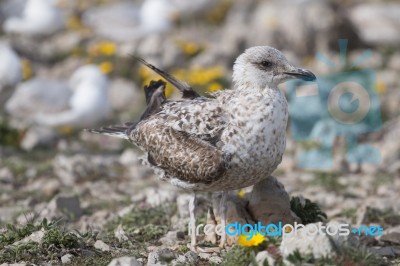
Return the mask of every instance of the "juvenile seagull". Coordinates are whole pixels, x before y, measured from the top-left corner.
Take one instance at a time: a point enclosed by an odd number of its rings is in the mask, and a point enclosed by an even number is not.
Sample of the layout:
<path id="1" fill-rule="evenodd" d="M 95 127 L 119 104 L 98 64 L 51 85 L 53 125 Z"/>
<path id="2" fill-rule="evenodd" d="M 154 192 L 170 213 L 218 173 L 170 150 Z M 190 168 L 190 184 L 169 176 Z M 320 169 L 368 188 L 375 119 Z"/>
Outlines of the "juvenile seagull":
<path id="1" fill-rule="evenodd" d="M 148 106 L 140 121 L 122 126 L 89 131 L 126 139 L 138 146 L 148 154 L 148 163 L 162 172 L 161 178 L 180 188 L 193 192 L 193 196 L 190 202 L 191 249 L 196 251 L 195 218 L 196 192 L 222 191 L 221 208 L 221 225 L 225 228 L 227 192 L 252 185 L 269 176 L 281 162 L 286 143 L 285 136 L 288 117 L 287 102 L 283 93 L 276 86 L 289 79 L 296 78 L 312 81 L 316 77 L 309 71 L 291 66 L 281 52 L 269 46 L 259 46 L 248 49 L 236 59 L 233 69 L 233 89 L 221 91 L 214 94 L 214 98 L 201 97 L 187 84 L 176 79 L 141 59 L 137 59 L 162 76 L 169 82 L 182 92 L 182 101 L 169 101 L 165 99 L 164 91 L 165 85 L 162 81 L 151 83 L 145 90 Z M 222 234 L 220 246 L 225 246 L 226 236 Z"/>

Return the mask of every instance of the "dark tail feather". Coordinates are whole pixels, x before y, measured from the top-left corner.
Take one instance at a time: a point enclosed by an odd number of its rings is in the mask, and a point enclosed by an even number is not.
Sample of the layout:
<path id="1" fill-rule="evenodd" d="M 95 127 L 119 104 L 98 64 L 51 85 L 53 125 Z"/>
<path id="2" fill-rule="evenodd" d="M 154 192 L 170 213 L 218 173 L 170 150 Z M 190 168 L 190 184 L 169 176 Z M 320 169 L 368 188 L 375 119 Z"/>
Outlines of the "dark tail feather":
<path id="1" fill-rule="evenodd" d="M 160 80 L 156 81 L 151 81 L 149 85 L 144 87 L 144 89 L 146 97 L 146 101 L 147 105 L 146 109 L 142 115 L 140 119 L 140 121 L 145 119 L 155 113 L 159 112 L 163 103 L 166 101 L 165 90 L 166 84 L 163 80 Z"/>
<path id="2" fill-rule="evenodd" d="M 144 87 L 144 91 L 145 93 L 147 106 L 145 111 L 142 115 L 139 121 L 141 121 L 147 118 L 161 109 L 161 105 L 166 101 L 165 91 L 166 83 L 161 80 L 156 81 L 151 81 L 149 85 Z M 117 126 L 103 127 L 99 129 L 86 129 L 85 131 L 93 133 L 101 134 L 124 139 L 129 139 L 129 133 L 136 127 L 137 123 L 128 122 L 122 126 Z"/>
<path id="3" fill-rule="evenodd" d="M 129 139 L 129 126 L 113 126 L 109 127 L 103 127 L 99 129 L 85 129 L 85 131 L 92 133 L 101 134 L 124 139 Z"/>
<path id="4" fill-rule="evenodd" d="M 147 62 L 143 59 L 132 55 L 133 59 L 134 58 L 148 67 L 161 76 L 170 83 L 182 93 L 182 98 L 193 99 L 199 97 L 201 96 L 190 86 L 185 82 L 181 81 L 178 80 L 168 73 L 162 70 Z"/>

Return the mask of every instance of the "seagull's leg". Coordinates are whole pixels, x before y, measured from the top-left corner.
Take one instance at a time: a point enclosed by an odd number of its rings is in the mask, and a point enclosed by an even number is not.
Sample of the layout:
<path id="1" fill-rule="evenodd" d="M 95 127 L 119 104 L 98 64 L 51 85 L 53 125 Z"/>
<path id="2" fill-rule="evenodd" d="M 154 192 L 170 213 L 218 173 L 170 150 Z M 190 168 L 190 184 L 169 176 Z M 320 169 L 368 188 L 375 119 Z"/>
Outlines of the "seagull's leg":
<path id="1" fill-rule="evenodd" d="M 196 251 L 197 242 L 196 241 L 196 220 L 195 216 L 196 206 L 196 194 L 197 193 L 193 192 L 192 196 L 189 202 L 190 221 L 191 239 L 190 249 L 193 251 Z"/>
<path id="2" fill-rule="evenodd" d="M 223 234 L 221 235 L 220 244 L 220 248 L 224 248 L 226 244 L 226 221 L 227 203 L 228 192 L 223 190 L 220 203 L 220 211 L 221 223 L 223 231 Z"/>

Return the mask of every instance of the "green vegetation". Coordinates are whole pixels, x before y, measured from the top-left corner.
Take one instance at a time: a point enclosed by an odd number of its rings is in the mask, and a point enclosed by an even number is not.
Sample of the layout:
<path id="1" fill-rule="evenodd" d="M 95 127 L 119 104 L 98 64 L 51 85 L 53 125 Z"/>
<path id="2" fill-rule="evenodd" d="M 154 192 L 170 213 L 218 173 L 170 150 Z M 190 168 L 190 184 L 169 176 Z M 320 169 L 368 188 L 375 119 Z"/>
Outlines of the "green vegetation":
<path id="1" fill-rule="evenodd" d="M 308 199 L 304 199 L 299 197 L 292 197 L 290 202 L 291 210 L 301 219 L 303 224 L 306 224 L 325 221 L 327 218 L 327 216 L 320 208 L 316 203 L 312 202 Z"/>

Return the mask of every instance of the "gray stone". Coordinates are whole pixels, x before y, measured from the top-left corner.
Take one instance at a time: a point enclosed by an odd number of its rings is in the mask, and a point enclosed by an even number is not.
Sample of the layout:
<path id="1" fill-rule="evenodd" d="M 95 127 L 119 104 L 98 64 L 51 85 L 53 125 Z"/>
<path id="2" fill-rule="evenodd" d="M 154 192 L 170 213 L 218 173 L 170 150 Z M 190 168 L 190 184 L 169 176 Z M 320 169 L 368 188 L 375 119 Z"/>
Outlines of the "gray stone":
<path id="1" fill-rule="evenodd" d="M 130 257 L 124 256 L 126 257 L 121 257 L 113 259 L 108 265 L 109 266 L 141 266 L 142 264 L 134 257 Z"/>
<path id="2" fill-rule="evenodd" d="M 273 176 L 269 176 L 269 177 L 261 181 L 254 186 L 252 191 L 249 197 L 249 202 L 248 207 L 249 212 L 255 221 L 259 221 L 263 224 L 268 224 L 272 223 L 277 224 L 278 222 L 282 222 L 282 224 L 293 224 L 295 221 L 300 222 L 300 219 L 291 211 L 290 206 L 290 200 L 288 195 L 283 185 Z"/>
<path id="3" fill-rule="evenodd" d="M 165 249 L 161 249 L 150 252 L 148 256 L 148 260 L 147 265 L 150 266 L 167 265 L 173 260 L 177 257 L 176 256 L 173 251 L 167 248 L 163 248 Z"/>
<path id="4" fill-rule="evenodd" d="M 62 214 L 72 220 L 76 220 L 80 218 L 82 214 L 82 210 L 80 204 L 79 198 L 77 196 L 73 195 L 58 195 L 50 202 L 48 206 L 47 211 L 43 211 L 43 215 L 44 215 L 49 218 L 53 218 L 59 214 Z"/>

